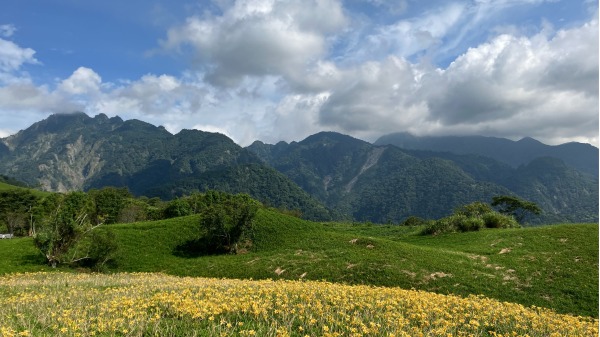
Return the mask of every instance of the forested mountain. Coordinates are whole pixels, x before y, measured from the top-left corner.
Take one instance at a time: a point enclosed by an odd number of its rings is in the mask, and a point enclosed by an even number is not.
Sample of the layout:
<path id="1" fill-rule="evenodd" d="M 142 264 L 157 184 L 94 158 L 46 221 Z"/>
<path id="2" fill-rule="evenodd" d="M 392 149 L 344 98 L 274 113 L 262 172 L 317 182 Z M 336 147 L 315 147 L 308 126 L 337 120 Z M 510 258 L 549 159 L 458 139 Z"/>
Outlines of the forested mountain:
<path id="1" fill-rule="evenodd" d="M 339 213 L 348 215 L 355 219 L 380 222 L 397 221 L 411 215 L 427 218 L 436 218 L 447 215 L 457 206 L 474 201 L 490 201 L 494 195 L 516 195 L 540 204 L 544 211 L 542 216 L 529 220 L 535 222 L 582 221 L 597 221 L 598 181 L 596 177 L 578 171 L 556 158 L 542 157 L 518 168 L 488 157 L 477 155 L 462 155 L 444 152 L 405 150 L 392 145 L 378 146 L 346 136 L 330 132 L 323 132 L 307 138 L 301 142 L 283 143 L 272 145 L 256 142 L 248 147 L 269 164 L 287 176 L 316 198 Z"/>
<path id="2" fill-rule="evenodd" d="M 83 113 L 65 115 L 53 115 L 12 136 L 0 140 L 0 174 L 52 191 L 86 190 L 106 186 L 127 187 L 133 194 L 170 199 L 197 191 L 212 189 L 233 193 L 246 193 L 271 206 L 300 211 L 306 218 L 325 220 L 333 218 L 350 220 L 397 223 L 412 215 L 434 219 L 450 214 L 455 207 L 474 201 L 489 202 L 495 195 L 515 195 L 539 204 L 545 213 L 532 221 L 540 222 L 579 221 L 598 221 L 598 177 L 575 168 L 577 161 L 588 163 L 587 159 L 531 154 L 520 166 L 482 155 L 405 149 L 392 145 L 376 145 L 334 132 L 321 132 L 299 142 L 267 144 L 258 141 L 244 149 L 224 135 L 194 130 L 184 130 L 174 135 L 162 128 L 137 120 L 124 121 L 118 117 L 110 118 L 102 114 L 92 118 Z"/>
<path id="3" fill-rule="evenodd" d="M 479 136 L 427 136 L 419 137 L 404 132 L 385 135 L 379 138 L 374 145 L 395 145 L 403 149 L 420 150 L 426 150 L 438 152 L 449 152 L 457 154 L 476 154 L 489 157 L 516 167 L 527 164 L 539 157 L 552 157 L 560 159 L 568 165 L 582 172 L 598 177 L 599 167 L 599 153 L 597 148 L 589 144 L 578 143 L 572 142 L 554 146 L 547 145 L 528 137 L 515 141 L 502 138 Z"/>
<path id="4" fill-rule="evenodd" d="M 8 150 L 0 153 L 0 174 L 4 174 L 49 191 L 85 190 L 105 186 L 127 187 L 135 195 L 158 196 L 164 199 L 169 199 L 196 191 L 215 189 L 233 193 L 247 193 L 272 206 L 299 210 L 308 218 L 329 219 L 328 211 L 324 207 L 281 174 L 263 165 L 256 155 L 236 144 L 224 135 L 194 130 L 183 130 L 174 136 L 163 128 L 137 120 L 124 121 L 118 117 L 110 118 L 102 114 L 92 118 L 83 113 L 54 115 L 0 141 Z"/>

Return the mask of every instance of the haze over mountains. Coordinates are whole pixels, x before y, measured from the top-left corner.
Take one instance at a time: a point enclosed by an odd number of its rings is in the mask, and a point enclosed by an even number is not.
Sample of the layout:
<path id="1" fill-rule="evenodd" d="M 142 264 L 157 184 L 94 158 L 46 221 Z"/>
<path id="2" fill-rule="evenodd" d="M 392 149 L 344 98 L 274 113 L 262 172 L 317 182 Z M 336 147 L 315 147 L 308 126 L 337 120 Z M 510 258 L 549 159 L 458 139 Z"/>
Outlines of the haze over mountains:
<path id="1" fill-rule="evenodd" d="M 258 141 L 244 149 L 222 134 L 194 130 L 183 130 L 174 136 L 162 128 L 137 120 L 125 121 L 118 117 L 109 118 L 103 113 L 92 118 L 84 113 L 53 115 L 12 136 L 0 139 L 0 173 L 50 191 L 84 190 L 106 186 L 127 186 L 133 194 L 168 199 L 198 191 L 217 189 L 234 193 L 247 193 L 271 206 L 301 211 L 305 218 L 322 220 L 335 219 L 380 222 L 399 222 L 412 215 L 428 218 L 437 218 L 450 214 L 456 206 L 475 201 L 490 201 L 493 196 L 503 194 L 515 195 L 538 203 L 544 211 L 543 216 L 529 220 L 533 222 L 598 221 L 598 149 L 588 144 L 570 143 L 557 146 L 548 146 L 529 138 L 516 142 L 500 138 L 482 137 L 416 137 L 406 134 L 395 134 L 382 137 L 373 144 L 334 132 L 317 133 L 299 142 L 267 144 Z"/>

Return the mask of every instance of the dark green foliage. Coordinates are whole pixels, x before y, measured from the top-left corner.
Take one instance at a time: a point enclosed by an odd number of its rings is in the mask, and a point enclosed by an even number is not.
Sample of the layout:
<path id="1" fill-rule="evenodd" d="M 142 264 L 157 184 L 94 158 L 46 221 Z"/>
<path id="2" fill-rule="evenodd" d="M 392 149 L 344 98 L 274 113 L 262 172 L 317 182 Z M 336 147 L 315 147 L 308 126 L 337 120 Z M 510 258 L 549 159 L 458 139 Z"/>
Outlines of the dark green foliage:
<path id="1" fill-rule="evenodd" d="M 195 213 L 189 202 L 185 199 L 181 198 L 177 198 L 169 202 L 166 207 L 164 211 L 164 218 L 171 218 L 190 215 Z"/>
<path id="2" fill-rule="evenodd" d="M 432 235 L 436 235 L 444 233 L 454 232 L 458 231 L 461 224 L 468 219 L 465 215 L 458 214 L 454 214 L 435 221 L 424 228 L 423 231 L 424 234 Z"/>
<path id="3" fill-rule="evenodd" d="M 452 232 L 462 232 L 477 231 L 483 228 L 519 228 L 520 226 L 516 220 L 510 215 L 502 214 L 493 210 L 490 205 L 480 202 L 475 202 L 458 207 L 452 215 L 440 219 L 429 224 L 423 229 L 422 234 L 435 235 Z"/>
<path id="4" fill-rule="evenodd" d="M 499 213 L 497 212 L 490 212 L 483 214 L 481 218 L 484 222 L 486 228 L 519 228 L 520 226 L 519 224 L 513 216 Z"/>
<path id="5" fill-rule="evenodd" d="M 79 243 L 77 248 L 81 253 L 85 253 L 85 258 L 78 260 L 76 264 L 83 267 L 92 268 L 97 271 L 103 271 L 108 264 L 115 268 L 114 259 L 118 249 L 116 237 L 113 231 L 107 230 L 93 230 Z"/>
<path id="6" fill-rule="evenodd" d="M 500 213 L 513 216 L 520 224 L 528 212 L 537 215 L 541 213 L 541 210 L 535 203 L 511 196 L 495 196 L 492 200 L 491 206 L 497 207 Z"/>
<path id="7" fill-rule="evenodd" d="M 266 205 L 274 207 L 300 211 L 304 218 L 315 220 L 328 220 L 332 217 L 327 209 L 282 174 L 271 168 L 256 164 L 244 164 L 205 173 L 197 178 L 187 178 L 176 183 L 167 184 L 155 189 L 149 190 L 150 195 L 158 195 L 166 199 L 177 196 L 182 197 L 189 194 L 206 192 L 212 190 L 217 190 L 228 193 L 244 193 Z"/>
<path id="8" fill-rule="evenodd" d="M 39 198 L 29 190 L 25 189 L 12 189 L 10 190 L 0 191 L 0 225 L 2 225 L 6 228 L 7 232 L 15 235 L 16 236 L 23 236 L 28 235 L 32 221 L 32 210 Z M 0 226 L 0 231 L 2 231 L 2 227 Z"/>
<path id="9" fill-rule="evenodd" d="M 421 226 L 429 224 L 430 221 L 416 216 L 410 216 L 404 220 L 401 224 L 403 226 Z"/>
<path id="10" fill-rule="evenodd" d="M 485 227 L 485 223 L 483 219 L 479 217 L 471 216 L 473 217 L 468 217 L 461 221 L 456 224 L 458 231 L 463 232 L 473 231 L 477 231 Z"/>
<path id="11" fill-rule="evenodd" d="M 75 264 L 89 259 L 97 263 L 105 263 L 107 258 L 113 250 L 110 245 L 104 246 L 111 238 L 107 236 L 103 237 L 96 235 L 92 237 L 93 230 L 97 227 L 93 226 L 90 216 L 94 211 L 94 203 L 90 196 L 82 192 L 72 192 L 67 194 L 53 194 L 42 200 L 37 209 L 39 218 L 37 231 L 34 235 L 33 243 L 45 257 L 49 265 L 55 267 L 59 264 Z"/>
<path id="12" fill-rule="evenodd" d="M 0 182 L 5 183 L 10 185 L 19 187 L 28 188 L 29 186 L 25 183 L 13 178 L 9 177 L 5 175 L 0 175 Z"/>
<path id="13" fill-rule="evenodd" d="M 467 217 L 480 217 L 484 214 L 489 213 L 494 211 L 490 206 L 491 205 L 481 202 L 474 202 L 469 204 L 461 206 L 456 209 L 454 213 L 463 215 Z"/>
<path id="14" fill-rule="evenodd" d="M 125 205 L 121 210 L 118 217 L 117 223 L 129 223 L 148 220 L 149 218 L 149 210 L 150 206 L 141 201 L 134 199 L 129 199 Z M 160 219 L 159 217 L 155 219 Z"/>
<path id="15" fill-rule="evenodd" d="M 208 253 L 236 253 L 239 249 L 243 249 L 242 245 L 246 245 L 251 242 L 252 222 L 260 205 L 258 202 L 252 199 L 247 195 L 239 194 L 234 196 L 219 194 L 212 194 L 219 197 L 219 200 L 209 200 L 208 205 L 200 214 L 200 227 L 204 234 L 204 239 L 207 243 Z M 248 243 L 242 242 L 247 239 Z"/>
<path id="16" fill-rule="evenodd" d="M 118 222 L 119 216 L 120 214 L 127 204 L 127 200 L 132 197 L 131 193 L 124 187 L 119 188 L 115 187 L 104 187 L 98 190 L 96 189 L 89 190 L 88 193 L 94 202 L 95 206 L 94 222 L 97 224 L 101 223 L 112 224 Z"/>

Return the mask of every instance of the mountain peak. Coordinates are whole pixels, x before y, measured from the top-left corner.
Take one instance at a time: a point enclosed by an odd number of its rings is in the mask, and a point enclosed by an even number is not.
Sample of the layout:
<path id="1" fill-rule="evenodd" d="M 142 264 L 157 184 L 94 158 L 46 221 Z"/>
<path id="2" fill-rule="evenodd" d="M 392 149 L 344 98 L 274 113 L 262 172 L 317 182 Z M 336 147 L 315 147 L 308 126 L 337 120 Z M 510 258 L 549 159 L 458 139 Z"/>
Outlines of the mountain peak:
<path id="1" fill-rule="evenodd" d="M 539 145 L 546 145 L 533 138 L 529 137 L 525 137 L 515 142 L 518 143 L 522 144 Z"/>

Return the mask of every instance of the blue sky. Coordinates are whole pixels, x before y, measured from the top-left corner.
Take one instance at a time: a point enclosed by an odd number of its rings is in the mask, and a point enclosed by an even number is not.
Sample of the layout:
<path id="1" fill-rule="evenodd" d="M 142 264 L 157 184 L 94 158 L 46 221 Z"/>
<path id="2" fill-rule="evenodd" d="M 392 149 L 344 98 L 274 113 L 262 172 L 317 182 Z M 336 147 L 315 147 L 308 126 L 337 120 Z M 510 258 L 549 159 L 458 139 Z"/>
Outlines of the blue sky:
<path id="1" fill-rule="evenodd" d="M 576 141 L 598 144 L 598 7 L 596 2 L 565 0 L 458 0 L 454 1 L 370 0 L 274 0 L 156 1 L 0 0 L 0 137 L 6 137 L 54 113 L 85 112 L 92 116 L 101 113 L 163 125 L 174 134 L 185 127 L 224 133 L 243 146 L 257 139 L 270 143 L 298 140 L 321 130 L 333 130 L 371 141 L 386 133 L 404 131 L 420 135 L 478 134 L 519 139 L 527 135 L 551 144 Z"/>

